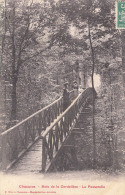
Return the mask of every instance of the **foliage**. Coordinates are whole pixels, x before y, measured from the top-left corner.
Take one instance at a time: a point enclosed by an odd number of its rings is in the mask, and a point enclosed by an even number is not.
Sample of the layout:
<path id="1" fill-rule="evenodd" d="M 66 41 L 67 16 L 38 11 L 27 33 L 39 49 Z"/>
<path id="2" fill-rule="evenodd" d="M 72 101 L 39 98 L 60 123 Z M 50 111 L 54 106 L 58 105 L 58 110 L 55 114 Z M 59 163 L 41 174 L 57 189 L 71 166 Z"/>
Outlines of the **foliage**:
<path id="1" fill-rule="evenodd" d="M 114 19 L 114 10 L 113 3 L 109 1 L 93 0 L 95 1 L 87 0 L 82 1 L 80 0 L 67 1 L 60 0 L 56 3 L 53 1 L 45 1 L 41 4 L 27 1 L 26 2 L 13 0 L 8 0 L 6 3 L 6 8 L 3 17 L 3 21 L 5 24 L 5 34 L 3 30 L 3 62 L 5 79 L 12 83 L 12 106 L 10 119 L 13 120 L 26 116 L 37 110 L 54 99 L 55 95 L 58 97 L 58 93 L 61 94 L 62 84 L 65 80 L 69 80 L 71 84 L 70 88 L 71 88 L 73 79 L 77 77 L 75 67 L 76 62 L 78 61 L 81 70 L 84 71 L 84 83 L 88 76 L 93 75 L 94 71 L 101 73 L 105 66 L 107 59 L 112 63 L 115 56 L 116 62 L 117 64 L 117 59 L 120 55 L 119 38 L 119 34 L 117 30 L 115 30 L 113 21 Z M 24 99 L 26 107 L 21 105 Z M 20 114 L 21 107 L 24 109 Z M 14 108 L 17 100 L 17 107 Z M 16 93 L 14 92 L 14 88 L 16 88 Z M 17 109 L 19 113 L 15 113 Z M 109 49 L 110 51 L 110 58 L 109 55 Z M 92 72 L 92 67 L 94 68 Z M 74 77 L 74 72 L 76 76 Z"/>

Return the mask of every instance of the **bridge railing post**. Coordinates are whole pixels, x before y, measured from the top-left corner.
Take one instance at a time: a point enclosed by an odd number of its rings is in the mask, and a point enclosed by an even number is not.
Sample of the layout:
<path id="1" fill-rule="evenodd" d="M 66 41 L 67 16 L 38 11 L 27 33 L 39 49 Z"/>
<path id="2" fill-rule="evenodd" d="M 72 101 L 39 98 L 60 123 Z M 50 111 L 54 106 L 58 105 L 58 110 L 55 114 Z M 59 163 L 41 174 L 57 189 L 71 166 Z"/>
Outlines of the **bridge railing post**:
<path id="1" fill-rule="evenodd" d="M 78 97 L 74 99 L 74 100 L 61 115 L 58 116 L 57 121 L 56 119 L 44 133 L 43 131 L 42 138 L 42 170 L 43 172 L 49 170 L 53 166 L 54 160 L 54 159 L 57 155 L 61 147 L 61 146 L 67 137 L 69 134 L 70 136 L 71 131 L 73 128 L 77 120 L 76 120 L 79 115 L 79 112 L 82 111 L 83 107 L 84 104 L 85 106 L 86 101 L 91 94 L 91 88 L 88 88 L 90 89 L 84 91 L 78 95 Z M 59 108 L 60 106 L 60 102 L 59 105 L 55 105 Z"/>
<path id="2" fill-rule="evenodd" d="M 62 97 L 60 97 L 60 98 L 54 101 L 54 102 L 40 110 L 25 119 L 14 126 L 10 128 L 4 132 L 1 133 L 0 138 L 0 163 L 2 167 L 2 169 L 6 170 L 10 168 L 29 148 L 39 139 L 41 138 L 41 132 L 51 125 L 52 122 L 57 118 L 58 114 L 60 114 L 62 108 L 60 110 L 60 105 L 62 106 Z M 43 142 L 43 156 L 47 155 L 47 148 L 45 140 Z M 45 169 L 46 165 L 46 160 L 44 156 L 43 161 L 43 170 Z M 58 106 L 58 110 L 57 112 L 57 108 Z"/>
<path id="3" fill-rule="evenodd" d="M 45 172 L 46 164 L 46 152 L 45 149 L 46 151 L 45 146 L 45 141 L 46 143 L 45 137 L 42 137 L 42 172 Z"/>

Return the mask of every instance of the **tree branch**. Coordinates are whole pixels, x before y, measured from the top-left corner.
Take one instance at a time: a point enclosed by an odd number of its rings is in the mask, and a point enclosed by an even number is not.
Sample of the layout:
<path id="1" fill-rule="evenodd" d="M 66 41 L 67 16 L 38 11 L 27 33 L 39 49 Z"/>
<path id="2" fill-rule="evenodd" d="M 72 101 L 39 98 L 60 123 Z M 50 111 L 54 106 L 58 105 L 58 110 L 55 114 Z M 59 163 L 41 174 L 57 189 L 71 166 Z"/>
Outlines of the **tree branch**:
<path id="1" fill-rule="evenodd" d="M 91 35 L 90 28 L 89 19 L 88 22 L 88 33 L 90 45 L 91 52 L 92 62 L 92 86 L 94 89 L 94 83 L 93 79 L 94 71 L 95 64 L 94 57 L 94 53 L 93 49 Z"/>
<path id="2" fill-rule="evenodd" d="M 8 28 L 11 38 L 12 36 L 12 34 L 11 29 L 9 23 L 8 17 L 6 17 L 6 19 L 8 24 Z"/>
<path id="3" fill-rule="evenodd" d="M 53 45 L 53 43 L 50 43 L 50 45 L 44 49 L 43 49 L 40 51 L 29 57 L 23 60 L 22 63 L 26 62 L 26 61 L 35 57 L 42 53 L 48 49 L 50 49 Z"/>
<path id="4" fill-rule="evenodd" d="M 28 11 L 28 19 L 27 26 L 25 30 L 25 32 L 23 36 L 21 41 L 18 55 L 17 68 L 16 73 L 18 77 L 20 67 L 22 63 L 21 62 L 21 55 L 23 50 L 22 47 L 24 41 L 28 33 L 30 24 L 29 12 L 29 8 Z M 33 2 L 33 0 L 30 6 L 31 7 Z"/>

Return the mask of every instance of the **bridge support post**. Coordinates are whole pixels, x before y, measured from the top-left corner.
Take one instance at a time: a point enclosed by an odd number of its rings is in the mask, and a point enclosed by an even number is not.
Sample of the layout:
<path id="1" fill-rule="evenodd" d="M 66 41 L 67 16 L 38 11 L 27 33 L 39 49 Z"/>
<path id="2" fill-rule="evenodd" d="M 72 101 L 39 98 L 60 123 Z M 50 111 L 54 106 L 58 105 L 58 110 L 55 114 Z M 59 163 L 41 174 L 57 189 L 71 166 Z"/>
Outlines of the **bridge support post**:
<path id="1" fill-rule="evenodd" d="M 46 158 L 45 145 L 45 140 L 46 142 L 45 138 L 42 138 L 42 172 L 45 172 L 46 164 Z"/>

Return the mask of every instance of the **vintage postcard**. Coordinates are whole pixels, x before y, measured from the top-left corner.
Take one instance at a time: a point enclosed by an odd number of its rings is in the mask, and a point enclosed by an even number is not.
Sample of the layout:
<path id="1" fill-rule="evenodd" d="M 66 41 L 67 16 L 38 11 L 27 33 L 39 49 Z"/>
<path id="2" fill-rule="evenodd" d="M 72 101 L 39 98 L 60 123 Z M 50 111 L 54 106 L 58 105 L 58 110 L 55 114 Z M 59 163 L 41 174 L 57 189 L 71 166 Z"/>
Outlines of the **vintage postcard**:
<path id="1" fill-rule="evenodd" d="M 29 195 L 33 194 L 80 195 L 125 195 L 125 0 L 0 0 L 0 55 L 1 59 L 0 64 L 0 195 L 14 195 L 23 194 Z"/>

